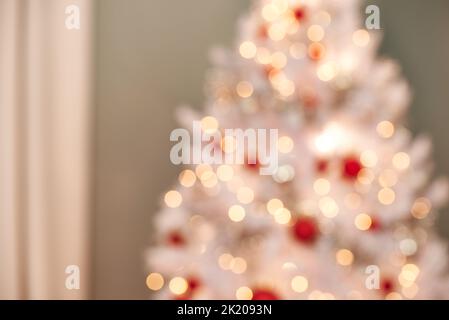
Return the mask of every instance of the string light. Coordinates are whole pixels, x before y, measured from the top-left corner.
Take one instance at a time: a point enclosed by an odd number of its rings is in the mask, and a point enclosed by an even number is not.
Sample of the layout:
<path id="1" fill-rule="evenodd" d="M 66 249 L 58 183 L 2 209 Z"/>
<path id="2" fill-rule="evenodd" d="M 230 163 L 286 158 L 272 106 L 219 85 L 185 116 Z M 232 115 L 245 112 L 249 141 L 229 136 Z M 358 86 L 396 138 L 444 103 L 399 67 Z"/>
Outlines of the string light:
<path id="1" fill-rule="evenodd" d="M 366 167 L 373 168 L 371 167 L 375 167 L 378 161 L 378 159 L 377 155 L 374 151 L 370 150 L 366 150 L 361 154 L 360 159 L 361 163 Z"/>
<path id="2" fill-rule="evenodd" d="M 264 65 L 272 63 L 271 62 L 271 54 L 269 50 L 263 47 L 259 47 L 257 51 L 256 59 L 260 64 L 264 64 Z"/>
<path id="3" fill-rule="evenodd" d="M 169 283 L 169 288 L 171 292 L 177 295 L 180 295 L 186 292 L 188 288 L 188 284 L 186 280 L 184 278 L 180 277 L 174 277 Z"/>
<path id="4" fill-rule="evenodd" d="M 362 213 L 362 214 L 357 215 L 354 222 L 357 229 L 364 231 L 368 230 L 371 226 L 372 224 L 372 220 L 370 216 L 366 214 Z"/>
<path id="5" fill-rule="evenodd" d="M 285 38 L 286 33 L 286 29 L 279 23 L 275 23 L 270 26 L 268 30 L 268 34 L 272 41 L 279 41 Z"/>
<path id="6" fill-rule="evenodd" d="M 290 46 L 289 51 L 290 55 L 295 59 L 302 59 L 305 57 L 307 50 L 307 48 L 305 44 L 301 43 L 294 43 Z"/>
<path id="7" fill-rule="evenodd" d="M 282 201 L 276 198 L 274 198 L 268 201 L 266 206 L 267 208 L 267 210 L 270 214 L 275 215 L 278 209 L 283 208 L 284 206 Z"/>
<path id="8" fill-rule="evenodd" d="M 236 89 L 238 95 L 243 98 L 247 98 L 251 96 L 253 93 L 253 88 L 252 84 L 247 81 L 242 81 L 238 83 Z"/>
<path id="9" fill-rule="evenodd" d="M 246 214 L 244 208 L 238 205 L 234 205 L 230 207 L 228 211 L 228 215 L 231 220 L 235 222 L 239 222 L 243 220 L 244 219 Z"/>
<path id="10" fill-rule="evenodd" d="M 277 210 L 274 216 L 275 221 L 279 224 L 283 224 L 281 225 L 287 224 L 290 222 L 291 218 L 291 213 L 288 209 L 284 208 L 281 208 Z"/>
<path id="11" fill-rule="evenodd" d="M 311 44 L 310 43 L 308 50 L 309 57 L 313 60 L 319 60 L 323 58 L 325 54 L 325 47 L 320 43 L 315 42 Z"/>
<path id="12" fill-rule="evenodd" d="M 252 202 L 254 198 L 254 193 L 252 189 L 248 187 L 242 187 L 238 189 L 237 193 L 237 197 L 238 201 L 244 204 L 248 204 Z"/>
<path id="13" fill-rule="evenodd" d="M 319 25 L 313 25 L 308 28 L 307 33 L 308 38 L 312 41 L 317 42 L 321 41 L 324 37 L 324 35 L 325 33 L 323 28 Z"/>
<path id="14" fill-rule="evenodd" d="M 356 46 L 363 47 L 367 46 L 369 44 L 370 40 L 370 35 L 366 30 L 362 29 L 355 31 L 352 38 L 353 42 Z"/>
<path id="15" fill-rule="evenodd" d="M 410 159 L 409 155 L 404 152 L 400 152 L 395 154 L 392 160 L 394 166 L 399 170 L 406 170 L 410 165 Z"/>
<path id="16" fill-rule="evenodd" d="M 212 171 L 207 171 L 202 174 L 200 179 L 202 184 L 205 188 L 212 188 L 216 186 L 218 182 L 216 174 Z"/>
<path id="17" fill-rule="evenodd" d="M 411 210 L 411 214 L 417 219 L 423 219 L 427 217 L 431 210 L 431 204 L 429 200 L 425 198 L 418 198 L 414 203 Z"/>
<path id="18" fill-rule="evenodd" d="M 377 131 L 379 135 L 383 138 L 390 138 L 394 135 L 395 129 L 394 125 L 389 121 L 381 121 L 377 126 Z"/>
<path id="19" fill-rule="evenodd" d="M 417 250 L 417 244 L 415 240 L 411 239 L 403 239 L 405 240 L 401 240 L 399 246 L 402 253 L 403 254 L 406 256 L 410 256 L 415 254 Z"/>
<path id="20" fill-rule="evenodd" d="M 251 300 L 253 297 L 253 293 L 251 289 L 245 286 L 241 287 L 236 290 L 236 296 L 237 300 Z"/>
<path id="21" fill-rule="evenodd" d="M 278 151 L 281 153 L 285 154 L 289 153 L 293 150 L 294 144 L 293 140 L 289 137 L 287 136 L 283 136 L 278 139 Z"/>
<path id="22" fill-rule="evenodd" d="M 336 257 L 337 263 L 343 266 L 348 266 L 352 264 L 354 259 L 354 257 L 352 252 L 346 249 L 342 249 L 338 251 L 337 250 Z"/>
<path id="23" fill-rule="evenodd" d="M 189 169 L 182 171 L 179 176 L 178 179 L 181 185 L 185 187 L 191 187 L 194 185 L 196 181 L 196 177 L 195 173 L 191 170 L 187 170 Z"/>
<path id="24" fill-rule="evenodd" d="M 305 277 L 301 276 L 295 276 L 291 281 L 291 286 L 292 290 L 298 293 L 302 293 L 306 291 L 308 288 L 308 281 Z"/>
<path id="25" fill-rule="evenodd" d="M 398 176 L 397 176 L 396 172 L 390 169 L 389 169 L 382 171 L 382 172 L 379 177 L 379 184 L 383 187 L 387 188 L 388 187 L 392 187 L 397 184 L 398 180 Z"/>
<path id="26" fill-rule="evenodd" d="M 240 53 L 242 56 L 243 57 L 247 59 L 251 59 L 255 57 L 257 52 L 257 48 L 255 44 L 253 42 L 249 41 L 246 41 L 242 43 L 239 48 Z"/>
<path id="27" fill-rule="evenodd" d="M 220 165 L 217 169 L 217 173 L 218 179 L 219 179 L 224 182 L 228 182 L 229 181 L 233 178 L 234 172 L 233 168 L 231 166 L 227 165 Z"/>
<path id="28" fill-rule="evenodd" d="M 182 197 L 181 195 L 178 191 L 174 190 L 170 190 L 172 191 L 168 191 L 165 195 L 164 200 L 167 206 L 171 208 L 176 208 L 180 206 L 182 202 Z"/>
<path id="29" fill-rule="evenodd" d="M 337 74 L 337 68 L 334 62 L 329 62 L 320 66 L 317 71 L 317 75 L 320 80 L 326 82 L 330 81 L 335 78 L 335 77 Z"/>
<path id="30" fill-rule="evenodd" d="M 196 174 L 199 179 L 201 179 L 202 175 L 208 172 L 212 171 L 212 167 L 210 165 L 206 164 L 200 164 L 196 166 L 195 171 Z"/>
<path id="31" fill-rule="evenodd" d="M 159 290 L 163 287 L 164 283 L 164 279 L 162 275 L 158 273 L 152 273 L 148 275 L 146 279 L 146 284 L 148 288 L 154 291 L 158 291 Z"/>
<path id="32" fill-rule="evenodd" d="M 271 22 L 275 20 L 278 17 L 279 13 L 278 7 L 272 4 L 266 4 L 262 9 L 262 16 L 266 21 Z"/>
<path id="33" fill-rule="evenodd" d="M 220 255 L 218 261 L 219 266 L 224 270 L 230 270 L 232 266 L 233 259 L 234 259 L 232 255 L 228 253 L 223 253 L 225 254 Z"/>
<path id="34" fill-rule="evenodd" d="M 237 257 L 232 260 L 232 265 L 231 269 L 232 271 L 233 272 L 237 274 L 241 274 L 245 272 L 247 268 L 247 264 L 245 260 L 244 259 L 240 257 Z"/>
<path id="35" fill-rule="evenodd" d="M 333 218 L 338 215 L 339 211 L 339 208 L 336 202 L 332 198 L 328 197 L 324 197 L 319 200 L 319 207 L 324 216 L 328 218 Z"/>
<path id="36" fill-rule="evenodd" d="M 381 203 L 385 205 L 390 205 L 394 202 L 396 197 L 395 193 L 392 189 L 388 188 L 384 188 L 380 190 L 378 194 L 378 199 L 380 202 Z"/>
<path id="37" fill-rule="evenodd" d="M 273 54 L 271 58 L 271 63 L 274 68 L 281 69 L 285 67 L 287 63 L 287 60 L 286 55 L 279 51 L 274 53 Z"/>
<path id="38" fill-rule="evenodd" d="M 362 184 L 365 185 L 369 185 L 374 181 L 375 177 L 373 171 L 367 168 L 362 168 L 364 169 L 361 169 L 357 176 L 357 181 Z"/>
<path id="39" fill-rule="evenodd" d="M 204 132 L 208 134 L 212 134 L 217 131 L 218 127 L 218 123 L 217 119 L 211 116 L 205 116 L 201 121 L 201 127 Z"/>

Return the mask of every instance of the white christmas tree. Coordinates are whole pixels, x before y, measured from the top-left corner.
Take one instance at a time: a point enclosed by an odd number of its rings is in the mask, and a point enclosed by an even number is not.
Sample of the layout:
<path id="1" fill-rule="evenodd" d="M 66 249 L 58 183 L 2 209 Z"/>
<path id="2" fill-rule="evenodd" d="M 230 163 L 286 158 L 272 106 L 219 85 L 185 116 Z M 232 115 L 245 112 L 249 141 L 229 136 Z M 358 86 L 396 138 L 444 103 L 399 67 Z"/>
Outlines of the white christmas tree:
<path id="1" fill-rule="evenodd" d="M 165 194 L 163 208 L 156 218 L 156 244 L 149 250 L 147 262 L 150 272 L 146 284 L 162 299 L 439 299 L 449 297 L 449 283 L 446 273 L 447 251 L 432 229 L 437 211 L 446 201 L 447 187 L 445 180 L 431 181 L 430 141 L 422 137 L 414 138 L 404 125 L 404 116 L 410 102 L 410 92 L 395 63 L 389 60 L 376 58 L 380 32 L 363 29 L 359 0 L 263 0 L 255 2 L 249 14 L 241 20 L 236 46 L 232 51 L 216 50 L 212 53 L 214 67 L 207 80 L 208 93 L 204 113 L 180 110 L 183 127 L 191 128 L 193 120 L 199 120 L 203 131 L 211 133 L 230 128 L 274 128 L 279 130 L 278 150 L 279 166 L 272 175 L 259 175 L 259 161 L 242 164 L 195 164 L 180 173 L 178 184 Z M 215 148 L 227 154 L 235 152 L 232 139 L 225 139 Z"/>

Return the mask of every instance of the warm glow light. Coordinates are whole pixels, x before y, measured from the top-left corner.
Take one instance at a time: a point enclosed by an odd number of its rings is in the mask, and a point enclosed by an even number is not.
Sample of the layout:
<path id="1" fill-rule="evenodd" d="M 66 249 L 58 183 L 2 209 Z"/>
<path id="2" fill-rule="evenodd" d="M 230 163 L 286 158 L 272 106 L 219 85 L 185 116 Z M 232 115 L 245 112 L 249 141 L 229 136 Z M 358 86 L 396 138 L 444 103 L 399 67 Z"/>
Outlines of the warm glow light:
<path id="1" fill-rule="evenodd" d="M 290 46 L 289 51 L 291 56 L 296 59 L 301 59 L 305 57 L 307 50 L 307 48 L 305 44 L 301 43 L 295 43 Z"/>
<path id="2" fill-rule="evenodd" d="M 269 50 L 263 47 L 259 47 L 257 51 L 257 53 L 256 58 L 259 63 L 264 64 L 270 64 L 271 62 L 271 54 Z"/>
<path id="3" fill-rule="evenodd" d="M 204 132 L 210 134 L 214 133 L 218 128 L 218 123 L 217 119 L 211 116 L 205 116 L 201 121 L 201 127 Z"/>
<path id="4" fill-rule="evenodd" d="M 388 138 L 392 137 L 395 131 L 395 128 L 393 124 L 389 121 L 381 121 L 377 126 L 377 131 L 380 136 L 384 138 Z"/>
<path id="5" fill-rule="evenodd" d="M 366 30 L 362 29 L 361 29 L 354 32 L 353 35 L 352 39 L 355 45 L 360 47 L 364 47 L 368 45 L 370 40 L 370 35 Z"/>
<path id="6" fill-rule="evenodd" d="M 225 253 L 219 256 L 218 262 L 219 266 L 224 270 L 228 270 L 231 269 L 234 257 L 231 254 Z"/>
<path id="7" fill-rule="evenodd" d="M 315 192 L 319 195 L 323 196 L 329 193 L 331 188 L 330 182 L 327 180 L 322 178 L 315 180 L 313 187 Z"/>
<path id="8" fill-rule="evenodd" d="M 326 127 L 322 133 L 315 138 L 314 143 L 316 148 L 320 153 L 327 154 L 332 152 L 344 141 L 343 136 L 343 132 L 339 125 L 333 122 Z"/>
<path id="9" fill-rule="evenodd" d="M 398 176 L 397 176 L 396 172 L 390 169 L 387 169 L 382 172 L 379 177 L 379 183 L 382 187 L 386 188 L 388 187 L 392 187 L 397 184 L 398 180 Z"/>
<path id="10" fill-rule="evenodd" d="M 265 20 L 270 22 L 275 20 L 278 17 L 279 13 L 278 7 L 272 4 L 266 4 L 262 9 L 262 16 Z"/>
<path id="11" fill-rule="evenodd" d="M 339 211 L 339 208 L 336 202 L 332 198 L 328 197 L 325 197 L 319 200 L 319 207 L 321 211 L 325 217 L 332 218 L 338 215 Z"/>
<path id="12" fill-rule="evenodd" d="M 284 154 L 290 153 L 293 149 L 294 145 L 293 141 L 290 137 L 286 136 L 283 136 L 278 139 L 278 151 Z"/>
<path id="13" fill-rule="evenodd" d="M 364 185 L 368 185 L 372 183 L 374 181 L 375 177 L 375 176 L 372 170 L 365 168 L 359 171 L 357 178 L 358 182 Z"/>
<path id="14" fill-rule="evenodd" d="M 378 199 L 380 202 L 381 203 L 385 205 L 390 205 L 394 202 L 396 197 L 395 193 L 392 189 L 388 188 L 384 188 L 380 190 L 378 194 Z"/>
<path id="15" fill-rule="evenodd" d="M 268 30 L 268 34 L 270 38 L 274 41 L 278 41 L 283 40 L 286 34 L 286 30 L 281 24 L 277 23 L 272 25 L 271 25 Z"/>
<path id="16" fill-rule="evenodd" d="M 169 287 L 170 291 L 177 295 L 180 295 L 186 292 L 188 288 L 188 284 L 186 280 L 184 278 L 180 277 L 174 277 L 169 283 Z"/>
<path id="17" fill-rule="evenodd" d="M 393 161 L 393 164 L 397 169 L 402 170 L 406 170 L 410 165 L 410 159 L 409 155 L 404 152 L 400 152 L 396 154 L 395 154 L 392 161 Z"/>
<path id="18" fill-rule="evenodd" d="M 308 28 L 307 33 L 308 38 L 312 41 L 317 42 L 321 41 L 324 37 L 324 35 L 325 33 L 323 28 L 319 25 L 313 25 Z"/>
<path id="19" fill-rule="evenodd" d="M 254 198 L 254 193 L 252 189 L 247 187 L 242 187 L 238 189 L 237 193 L 237 197 L 238 201 L 244 204 L 248 204 L 252 202 Z"/>
<path id="20" fill-rule="evenodd" d="M 372 220 L 370 216 L 366 214 L 362 213 L 362 214 L 357 215 L 354 222 L 357 229 L 364 231 L 368 230 L 371 226 L 372 224 Z"/>
<path id="21" fill-rule="evenodd" d="M 270 214 L 275 215 L 278 209 L 283 208 L 284 206 L 282 201 L 276 198 L 275 198 L 268 201 L 266 206 L 267 208 L 267 210 Z"/>
<path id="22" fill-rule="evenodd" d="M 287 59 L 285 55 L 281 52 L 276 52 L 272 55 L 271 59 L 271 63 L 273 67 L 277 69 L 281 69 L 285 67 L 287 63 Z"/>
<path id="23" fill-rule="evenodd" d="M 292 217 L 292 216 L 289 209 L 283 208 L 279 208 L 274 215 L 274 219 L 277 223 L 281 224 L 285 224 L 289 223 Z"/>
<path id="24" fill-rule="evenodd" d="M 178 178 L 179 181 L 181 185 L 182 185 L 185 187 L 191 187 L 195 184 L 196 180 L 196 176 L 194 172 L 191 170 L 185 170 L 181 172 Z"/>
<path id="25" fill-rule="evenodd" d="M 231 271 L 237 274 L 241 274 L 245 272 L 247 268 L 247 264 L 245 260 L 243 258 L 237 257 L 233 259 L 232 264 Z"/>
<path id="26" fill-rule="evenodd" d="M 302 293 L 306 291 L 308 288 L 308 281 L 305 277 L 301 276 L 295 276 L 291 281 L 291 287 L 293 290 L 294 291 L 298 293 Z"/>
<path id="27" fill-rule="evenodd" d="M 241 44 L 239 49 L 241 56 L 247 59 L 251 59 L 255 57 L 257 52 L 257 48 L 254 43 L 249 41 L 246 41 Z"/>
<path id="28" fill-rule="evenodd" d="M 170 190 L 172 191 L 168 191 L 165 195 L 164 200 L 167 206 L 171 208 L 176 208 L 180 206 L 182 202 L 182 197 L 181 195 L 178 191 L 174 190 Z"/>
<path id="29" fill-rule="evenodd" d="M 148 288 L 155 291 L 159 290 L 163 287 L 164 283 L 164 280 L 161 274 L 157 273 L 152 273 L 148 275 L 146 279 L 146 284 Z"/>
<path id="30" fill-rule="evenodd" d="M 353 253 L 350 251 L 346 249 L 341 249 L 336 253 L 336 257 L 337 263 L 343 266 L 348 266 L 352 264 L 354 259 Z"/>
<path id="31" fill-rule="evenodd" d="M 402 288 L 402 293 L 406 298 L 411 299 L 416 298 L 414 297 L 418 294 L 419 288 L 415 283 L 413 283 L 408 287 L 406 287 Z"/>
<path id="32" fill-rule="evenodd" d="M 325 48 L 322 44 L 315 42 L 311 44 L 310 43 L 308 50 L 309 57 L 313 60 L 319 60 L 323 58 L 325 54 Z"/>
<path id="33" fill-rule="evenodd" d="M 287 224 L 290 222 L 291 218 L 291 213 L 288 209 L 284 208 L 279 208 L 274 215 L 274 217 L 275 221 L 279 224 Z"/>
<path id="34" fill-rule="evenodd" d="M 431 210 L 432 206 L 430 201 L 426 198 L 418 198 L 414 203 L 411 210 L 411 214 L 417 219 L 423 219 L 427 217 Z"/>
<path id="35" fill-rule="evenodd" d="M 216 174 L 212 171 L 207 171 L 202 174 L 200 179 L 202 184 L 205 188 L 213 188 L 218 182 Z"/>
<path id="36" fill-rule="evenodd" d="M 228 215 L 231 220 L 235 222 L 239 222 L 242 221 L 245 217 L 245 213 L 246 215 L 244 208 L 238 205 L 234 205 L 230 207 L 228 211 Z"/>
<path id="37" fill-rule="evenodd" d="M 206 164 L 200 164 L 195 167 L 195 172 L 197 176 L 197 177 L 201 179 L 202 175 L 208 172 L 212 171 L 212 167 L 210 165 Z"/>
<path id="38" fill-rule="evenodd" d="M 241 287 L 236 290 L 236 296 L 237 300 L 251 300 L 253 296 L 252 290 L 250 288 L 243 286 L 245 287 Z"/>
<path id="39" fill-rule="evenodd" d="M 362 153 L 360 157 L 360 160 L 364 167 L 375 167 L 378 161 L 378 159 L 377 155 L 374 151 L 370 150 L 367 150 Z"/>
<path id="40" fill-rule="evenodd" d="M 417 245 L 416 241 L 412 239 L 403 239 L 405 240 L 401 240 L 399 246 L 402 253 L 403 254 L 406 256 L 410 256 L 415 254 L 418 248 Z"/>
<path id="41" fill-rule="evenodd" d="M 230 181 L 233 178 L 234 172 L 232 167 L 228 165 L 220 165 L 217 169 L 217 175 L 220 180 L 226 182 Z"/>
<path id="42" fill-rule="evenodd" d="M 335 77 L 337 74 L 337 69 L 335 64 L 331 62 L 329 62 L 320 66 L 317 71 L 317 75 L 320 80 L 326 82 L 330 81 L 335 78 Z"/>
<path id="43" fill-rule="evenodd" d="M 242 81 L 238 83 L 236 89 L 238 95 L 243 98 L 247 98 L 251 96 L 253 93 L 253 88 L 252 84 L 246 81 Z"/>

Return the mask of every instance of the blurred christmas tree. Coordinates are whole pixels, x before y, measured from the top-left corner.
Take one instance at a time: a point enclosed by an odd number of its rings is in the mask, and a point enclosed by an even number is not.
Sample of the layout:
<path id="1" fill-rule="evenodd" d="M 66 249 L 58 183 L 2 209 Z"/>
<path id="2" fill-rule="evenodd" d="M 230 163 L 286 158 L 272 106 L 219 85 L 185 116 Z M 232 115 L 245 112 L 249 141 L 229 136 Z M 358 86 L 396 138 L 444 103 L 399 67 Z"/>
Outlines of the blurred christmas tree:
<path id="1" fill-rule="evenodd" d="M 449 298 L 449 283 L 446 276 L 446 251 L 431 228 L 438 208 L 446 201 L 447 187 L 444 180 L 431 182 L 430 142 L 424 138 L 414 139 L 404 125 L 404 116 L 410 101 L 410 94 L 396 64 L 388 60 L 376 58 L 380 32 L 369 32 L 361 28 L 360 3 L 354 0 L 262 0 L 255 3 L 249 15 L 241 21 L 237 45 L 234 51 L 217 50 L 213 52 L 214 68 L 208 80 L 208 97 L 204 115 L 181 111 L 181 122 L 190 129 L 193 120 L 201 120 L 203 131 L 220 131 L 226 128 L 279 128 L 279 167 L 272 176 L 259 175 L 259 163 L 238 165 L 216 165 L 204 163 L 183 171 L 179 177 L 179 184 L 164 196 L 165 207 L 156 218 L 157 244 L 149 251 L 148 262 L 151 273 L 147 279 L 148 288 L 158 291 L 157 298 L 198 299 L 345 299 Z M 230 142 L 217 145 L 225 153 L 233 153 Z"/>

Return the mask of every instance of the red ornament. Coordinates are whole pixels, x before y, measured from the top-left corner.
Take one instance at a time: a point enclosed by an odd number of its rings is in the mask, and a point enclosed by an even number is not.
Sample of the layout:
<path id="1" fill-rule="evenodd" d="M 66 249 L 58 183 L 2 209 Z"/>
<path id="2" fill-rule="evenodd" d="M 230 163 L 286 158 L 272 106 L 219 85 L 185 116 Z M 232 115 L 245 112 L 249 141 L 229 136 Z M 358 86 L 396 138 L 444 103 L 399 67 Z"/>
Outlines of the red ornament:
<path id="1" fill-rule="evenodd" d="M 395 285 L 393 281 L 389 278 L 384 278 L 386 279 L 382 279 L 380 284 L 380 288 L 383 294 L 386 295 L 390 293 L 394 290 Z"/>
<path id="2" fill-rule="evenodd" d="M 316 166 L 316 171 L 322 174 L 326 172 L 328 168 L 328 161 L 323 159 L 321 159 L 317 161 Z"/>
<path id="3" fill-rule="evenodd" d="M 185 240 L 182 234 L 178 231 L 174 231 L 168 234 L 167 240 L 170 245 L 177 246 L 181 246 L 185 244 Z"/>
<path id="4" fill-rule="evenodd" d="M 294 10 L 294 14 L 295 18 L 298 22 L 300 22 L 305 19 L 306 13 L 305 14 L 305 9 L 303 7 L 299 7 Z"/>
<path id="5" fill-rule="evenodd" d="M 318 235 L 318 228 L 314 219 L 312 218 L 307 217 L 303 217 L 298 219 L 295 223 L 293 227 L 293 233 L 295 237 L 299 242 L 309 244 L 313 243 L 316 239 Z"/>
<path id="6" fill-rule="evenodd" d="M 253 290 L 253 295 L 252 300 L 279 300 L 279 297 L 272 291 L 268 289 L 255 289 L 257 290 Z"/>
<path id="7" fill-rule="evenodd" d="M 382 228 L 381 223 L 379 219 L 375 217 L 371 217 L 371 224 L 369 228 L 369 231 L 377 231 Z"/>
<path id="8" fill-rule="evenodd" d="M 267 26 L 265 25 L 261 25 L 259 28 L 258 32 L 258 36 L 262 39 L 266 39 L 268 37 L 268 33 Z"/>
<path id="9" fill-rule="evenodd" d="M 250 170 L 253 171 L 258 171 L 260 168 L 260 163 L 258 159 L 249 158 L 247 155 L 245 158 L 245 167 Z"/>
<path id="10" fill-rule="evenodd" d="M 348 157 L 343 160 L 343 177 L 352 180 L 356 179 L 359 173 L 363 168 L 363 167 L 358 158 L 354 157 Z"/>

